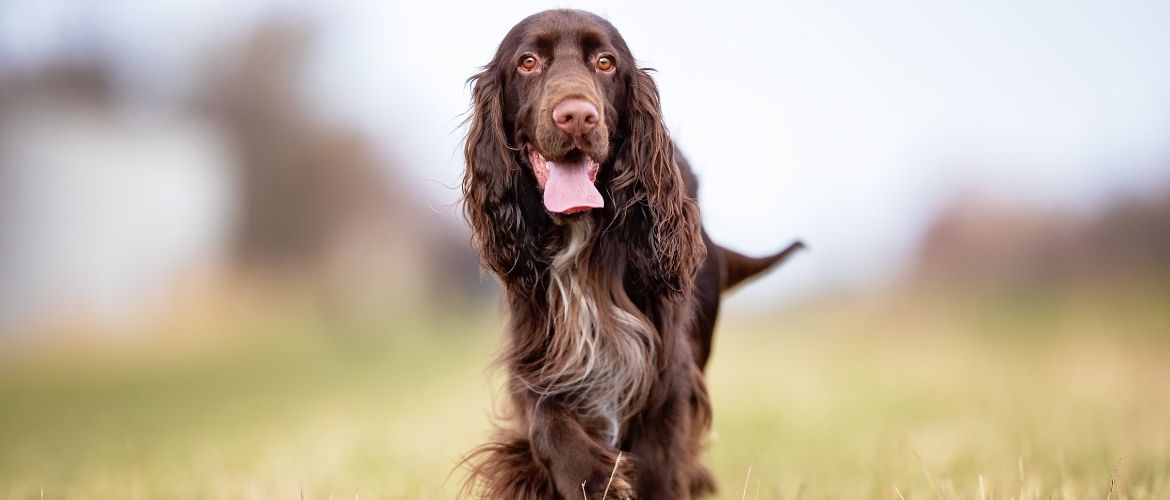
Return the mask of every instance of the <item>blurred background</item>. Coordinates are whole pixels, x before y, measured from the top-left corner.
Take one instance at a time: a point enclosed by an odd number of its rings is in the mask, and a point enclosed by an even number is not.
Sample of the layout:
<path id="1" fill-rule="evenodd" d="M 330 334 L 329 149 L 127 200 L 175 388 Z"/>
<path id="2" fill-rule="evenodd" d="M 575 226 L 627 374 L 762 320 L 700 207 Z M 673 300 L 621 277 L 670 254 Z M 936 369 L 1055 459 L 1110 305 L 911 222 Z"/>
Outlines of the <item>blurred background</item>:
<path id="1" fill-rule="evenodd" d="M 489 60 L 507 29 L 544 3 L 246 0 L 237 2 L 10 0 L 0 2 L 0 498 L 453 498 L 461 454 L 486 439 L 499 375 L 487 369 L 503 323 L 494 278 L 480 272 L 458 205 L 468 77 Z M 1037 2 L 882 2 L 677 3 L 573 2 L 617 25 L 642 65 L 655 68 L 667 124 L 699 174 L 704 223 L 716 242 L 760 255 L 801 237 L 811 249 L 731 296 L 722 316 L 709 378 L 717 417 L 707 458 L 723 485 L 722 497 L 991 498 L 1170 497 L 1170 63 L 1170 4 L 1154 1 Z"/>

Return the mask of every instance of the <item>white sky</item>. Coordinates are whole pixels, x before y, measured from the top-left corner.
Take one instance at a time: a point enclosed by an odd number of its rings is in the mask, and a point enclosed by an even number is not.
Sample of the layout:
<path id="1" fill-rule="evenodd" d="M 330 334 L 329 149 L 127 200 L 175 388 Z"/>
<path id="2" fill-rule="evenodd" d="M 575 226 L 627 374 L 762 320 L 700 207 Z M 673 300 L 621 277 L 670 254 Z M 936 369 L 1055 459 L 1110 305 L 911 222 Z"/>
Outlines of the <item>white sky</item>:
<path id="1" fill-rule="evenodd" d="M 1146 194 L 1170 177 L 1170 1 L 928 1 L 686 2 L 438 2 L 286 1 L 8 0 L 0 3 L 0 70 L 61 52 L 84 33 L 96 36 L 146 95 L 178 90 L 202 69 L 192 63 L 203 46 L 222 47 L 272 10 L 297 11 L 321 28 L 307 80 L 326 113 L 364 127 L 384 147 L 417 168 L 410 177 L 433 192 L 433 205 L 453 202 L 461 169 L 459 117 L 469 106 L 464 80 L 490 59 L 500 39 L 513 24 L 528 14 L 551 7 L 575 7 L 595 11 L 615 23 L 643 65 L 655 67 L 667 123 L 699 173 L 705 226 L 718 242 L 759 254 L 801 237 L 812 247 L 783 270 L 746 289 L 737 301 L 760 304 L 812 294 L 831 287 L 881 284 L 902 268 L 935 209 L 951 195 L 971 187 L 1007 198 L 1087 212 L 1115 194 Z"/>

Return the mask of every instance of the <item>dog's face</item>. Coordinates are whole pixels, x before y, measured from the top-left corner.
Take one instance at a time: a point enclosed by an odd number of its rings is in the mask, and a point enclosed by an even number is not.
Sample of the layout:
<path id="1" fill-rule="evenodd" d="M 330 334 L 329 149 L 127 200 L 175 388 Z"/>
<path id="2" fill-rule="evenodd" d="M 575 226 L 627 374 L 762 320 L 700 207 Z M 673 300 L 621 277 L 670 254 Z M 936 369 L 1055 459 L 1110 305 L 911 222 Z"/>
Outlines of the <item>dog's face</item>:
<path id="1" fill-rule="evenodd" d="M 611 150 L 621 127 L 620 118 L 626 114 L 627 94 L 636 65 L 623 39 L 608 22 L 592 14 L 578 11 L 556 10 L 533 15 L 515 26 L 506 37 L 496 58 L 504 85 L 502 115 L 511 125 L 511 143 L 521 148 L 523 158 L 543 193 L 546 210 L 554 214 L 567 215 L 602 207 L 605 202 L 596 185 L 599 172 L 610 165 L 614 155 Z"/>

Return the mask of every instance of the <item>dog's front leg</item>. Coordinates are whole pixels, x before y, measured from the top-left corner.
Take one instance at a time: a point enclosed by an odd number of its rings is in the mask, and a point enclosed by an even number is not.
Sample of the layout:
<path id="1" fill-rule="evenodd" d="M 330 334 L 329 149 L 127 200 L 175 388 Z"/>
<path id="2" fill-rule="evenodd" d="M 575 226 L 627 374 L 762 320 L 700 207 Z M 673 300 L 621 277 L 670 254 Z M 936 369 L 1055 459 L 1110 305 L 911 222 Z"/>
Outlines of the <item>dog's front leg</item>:
<path id="1" fill-rule="evenodd" d="M 588 500 L 602 500 L 636 498 L 633 471 L 632 457 L 627 454 L 619 457 L 619 451 L 604 443 L 601 428 L 596 432 L 589 432 L 590 420 L 582 417 L 563 405 L 545 400 L 536 405 L 533 414 L 530 438 L 534 451 L 550 473 L 556 488 L 561 497 L 567 499 L 584 498 Z"/>
<path id="2" fill-rule="evenodd" d="M 688 382 L 669 384 L 662 380 L 658 385 L 672 388 L 661 404 L 646 410 L 631 425 L 628 433 L 630 449 L 640 458 L 637 489 L 642 497 L 665 498 L 680 500 L 702 497 L 715 492 L 715 480 L 700 461 L 700 454 L 710 417 L 710 410 L 702 374 L 691 358 L 685 357 L 675 366 L 676 372 L 664 374 L 664 379 Z"/>

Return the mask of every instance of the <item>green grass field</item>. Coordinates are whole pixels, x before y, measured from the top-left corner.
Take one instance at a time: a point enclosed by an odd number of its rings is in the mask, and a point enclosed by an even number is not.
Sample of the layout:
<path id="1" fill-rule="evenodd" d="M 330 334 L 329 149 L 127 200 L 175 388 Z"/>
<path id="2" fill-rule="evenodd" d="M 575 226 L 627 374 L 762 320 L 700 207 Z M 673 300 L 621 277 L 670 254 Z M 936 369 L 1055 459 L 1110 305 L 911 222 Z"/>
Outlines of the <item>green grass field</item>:
<path id="1" fill-rule="evenodd" d="M 1138 293 L 1042 300 L 838 300 L 765 315 L 724 315 L 708 379 L 715 406 L 715 426 L 706 459 L 721 481 L 721 498 L 1170 498 L 1170 301 L 1165 293 Z M 462 454 L 487 436 L 494 381 L 484 375 L 501 321 L 487 313 L 459 321 L 330 323 L 292 315 L 234 326 L 243 333 L 215 342 L 162 341 L 114 352 L 47 349 L 5 355 L 0 363 L 0 498 L 189 499 L 219 498 L 346 499 L 453 499 L 462 473 L 451 470 Z"/>

